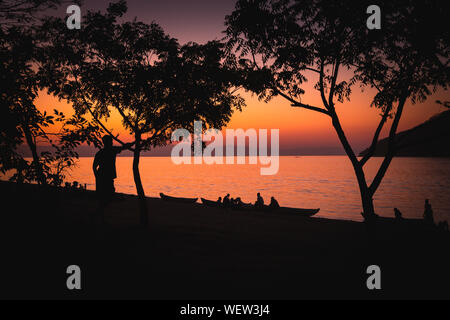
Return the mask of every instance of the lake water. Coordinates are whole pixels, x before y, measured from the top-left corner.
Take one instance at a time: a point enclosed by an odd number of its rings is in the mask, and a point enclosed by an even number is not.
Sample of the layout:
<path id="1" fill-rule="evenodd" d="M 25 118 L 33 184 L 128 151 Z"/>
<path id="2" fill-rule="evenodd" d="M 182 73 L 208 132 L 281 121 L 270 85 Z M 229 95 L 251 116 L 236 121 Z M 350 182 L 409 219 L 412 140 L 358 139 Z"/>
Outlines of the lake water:
<path id="1" fill-rule="evenodd" d="M 175 196 L 190 197 L 202 197 L 214 200 L 228 193 L 233 197 L 241 197 L 244 202 L 254 202 L 259 191 L 267 203 L 273 195 L 282 206 L 309 208 L 322 208 L 318 216 L 331 218 L 361 221 L 361 204 L 355 175 L 347 156 L 280 156 L 279 173 L 272 176 L 260 176 L 260 165 L 193 165 L 174 165 L 169 157 L 141 157 L 140 170 L 147 197 L 159 197 L 160 192 Z M 406 217 L 417 218 L 422 217 L 425 198 L 429 198 L 434 210 L 436 220 L 450 220 L 450 159 L 436 158 L 395 158 L 392 163 L 383 181 L 374 198 L 377 213 L 384 216 L 393 216 L 393 207 L 399 208 Z M 123 193 L 136 194 L 132 173 L 132 158 L 120 156 L 117 160 L 117 169 L 116 190 Z M 96 189 L 92 169 L 93 158 L 80 158 L 78 165 L 70 174 L 68 180 L 87 184 L 88 189 Z M 382 160 L 374 157 L 366 166 L 366 176 L 371 180 Z"/>

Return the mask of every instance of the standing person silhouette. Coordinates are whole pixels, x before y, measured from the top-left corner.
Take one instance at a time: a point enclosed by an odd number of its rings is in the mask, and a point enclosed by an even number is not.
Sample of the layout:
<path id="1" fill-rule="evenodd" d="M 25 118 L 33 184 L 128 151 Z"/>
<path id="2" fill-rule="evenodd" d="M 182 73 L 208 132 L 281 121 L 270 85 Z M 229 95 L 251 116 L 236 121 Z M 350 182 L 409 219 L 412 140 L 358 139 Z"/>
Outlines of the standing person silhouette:
<path id="1" fill-rule="evenodd" d="M 116 171 L 116 156 L 125 149 L 130 148 L 133 144 L 131 143 L 125 144 L 121 147 L 117 147 L 113 146 L 112 136 L 106 135 L 102 138 L 103 144 L 103 149 L 101 149 L 96 153 L 93 164 L 93 170 L 96 180 L 96 193 L 100 203 L 100 207 L 99 209 L 102 221 L 104 220 L 104 216 L 103 211 L 107 204 L 112 201 L 115 193 L 114 180 L 117 176 Z"/>

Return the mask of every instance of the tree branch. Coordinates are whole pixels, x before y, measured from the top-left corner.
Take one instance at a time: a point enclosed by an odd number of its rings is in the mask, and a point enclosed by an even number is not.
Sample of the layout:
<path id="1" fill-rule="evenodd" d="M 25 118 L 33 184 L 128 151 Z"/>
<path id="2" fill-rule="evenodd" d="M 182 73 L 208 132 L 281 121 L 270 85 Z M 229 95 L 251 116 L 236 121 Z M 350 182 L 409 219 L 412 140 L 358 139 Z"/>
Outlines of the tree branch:
<path id="1" fill-rule="evenodd" d="M 251 49 L 251 53 L 253 61 L 254 66 L 259 70 L 261 70 L 261 69 L 257 63 L 256 60 L 255 55 L 252 47 Z"/>
<path id="2" fill-rule="evenodd" d="M 275 93 L 278 94 L 292 103 L 291 106 L 294 107 L 299 107 L 310 110 L 323 113 L 327 115 L 330 115 L 328 111 L 324 109 L 317 107 L 305 104 L 302 103 L 297 101 L 286 94 L 277 89 L 274 89 Z"/>
<path id="3" fill-rule="evenodd" d="M 320 74 L 320 71 L 316 69 L 304 66 L 303 68 L 306 70 L 312 71 Z"/>
<path id="4" fill-rule="evenodd" d="M 372 195 L 375 193 L 380 184 L 394 156 L 395 150 L 396 138 L 396 134 L 398 126 L 403 110 L 407 95 L 405 93 L 399 101 L 396 114 L 393 122 L 391 126 L 388 143 L 388 149 L 384 159 L 376 175 L 369 188 Z"/>
<path id="5" fill-rule="evenodd" d="M 319 89 L 321 95 L 322 101 L 324 105 L 327 110 L 330 110 L 330 107 L 326 99 L 324 91 L 324 80 L 323 82 L 324 74 L 324 62 L 325 61 L 321 60 L 320 67 L 319 86 L 320 91 Z"/>
<path id="6" fill-rule="evenodd" d="M 332 81 L 330 89 L 329 97 L 328 102 L 329 100 L 329 105 L 332 106 L 334 105 L 333 100 L 334 93 L 336 85 L 337 78 L 339 70 L 340 64 L 340 57 L 338 56 L 336 60 L 336 62 L 335 67 L 333 72 Z"/>
<path id="7" fill-rule="evenodd" d="M 106 127 L 97 117 L 92 111 L 89 103 L 86 99 L 83 93 L 80 93 L 81 96 L 84 104 L 93 118 L 95 122 L 96 122 L 116 141 L 124 146 L 127 144 L 125 143 L 112 134 L 112 132 L 106 128 Z M 74 74 L 74 77 L 76 85 L 79 91 L 81 92 L 78 80 L 76 75 L 72 70 L 72 74 Z M 128 148 L 130 151 L 134 151 L 132 147 Z"/>
<path id="8" fill-rule="evenodd" d="M 83 95 L 83 99 L 86 106 L 88 110 L 92 116 L 95 122 L 96 121 L 113 139 L 124 146 L 127 144 L 125 143 L 115 136 L 113 134 L 110 130 L 108 130 L 104 124 L 95 116 L 90 107 L 87 101 L 86 102 L 84 97 Z M 130 147 L 127 150 L 134 151 L 134 149 Z"/>
<path id="9" fill-rule="evenodd" d="M 368 160 L 372 157 L 376 150 L 376 148 L 379 138 L 379 136 L 385 123 L 386 123 L 387 119 L 392 108 L 392 106 L 388 107 L 387 107 L 385 111 L 375 132 L 371 145 L 368 150 L 368 151 L 359 162 L 360 162 L 361 166 L 364 166 Z"/>
<path id="10" fill-rule="evenodd" d="M 328 111 L 324 109 L 317 107 L 306 104 L 301 103 L 297 102 L 298 103 L 294 103 L 290 106 L 294 107 L 298 107 L 314 111 L 323 113 L 329 116 L 330 115 Z"/>
<path id="11" fill-rule="evenodd" d="M 133 126 L 131 122 L 128 117 L 129 116 L 126 116 L 122 109 L 117 105 L 115 105 L 115 107 L 118 111 L 119 113 L 127 124 L 131 127 L 129 128 L 133 128 Z"/>
<path id="12" fill-rule="evenodd" d="M 143 144 L 151 142 L 153 139 L 157 138 L 165 132 L 165 130 L 169 129 L 173 122 L 170 122 L 158 130 L 154 130 L 156 131 L 149 137 L 143 140 Z"/>
<path id="13" fill-rule="evenodd" d="M 350 159 L 355 169 L 356 168 L 360 165 L 359 164 L 358 160 L 349 142 L 341 125 L 338 117 L 334 109 L 330 113 L 330 114 L 332 118 L 333 127 L 334 127 L 344 149 L 346 153 Z"/>

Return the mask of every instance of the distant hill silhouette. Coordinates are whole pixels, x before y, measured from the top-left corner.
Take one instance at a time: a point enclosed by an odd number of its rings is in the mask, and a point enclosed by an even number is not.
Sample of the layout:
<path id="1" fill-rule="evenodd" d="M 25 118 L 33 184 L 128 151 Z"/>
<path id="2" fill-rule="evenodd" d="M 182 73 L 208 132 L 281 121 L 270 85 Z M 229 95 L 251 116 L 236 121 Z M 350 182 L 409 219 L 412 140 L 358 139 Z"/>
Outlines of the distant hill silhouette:
<path id="1" fill-rule="evenodd" d="M 399 148 L 396 154 L 398 156 L 425 157 L 450 157 L 450 110 L 436 115 L 425 122 L 409 130 L 398 133 L 397 138 Z M 386 138 L 379 141 L 374 156 L 384 156 L 386 152 L 388 144 L 388 139 Z M 363 156 L 369 151 L 366 149 L 359 154 Z"/>

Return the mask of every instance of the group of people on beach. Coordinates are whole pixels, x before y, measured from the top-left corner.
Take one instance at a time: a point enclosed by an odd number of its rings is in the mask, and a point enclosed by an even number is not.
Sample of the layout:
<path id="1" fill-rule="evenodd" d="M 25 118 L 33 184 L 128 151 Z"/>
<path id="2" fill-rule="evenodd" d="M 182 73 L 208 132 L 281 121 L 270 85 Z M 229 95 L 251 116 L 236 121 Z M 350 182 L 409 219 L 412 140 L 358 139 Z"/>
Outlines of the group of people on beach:
<path id="1" fill-rule="evenodd" d="M 252 207 L 258 210 L 261 210 L 267 207 L 264 204 L 264 200 L 259 192 L 257 194 L 257 198 L 256 202 L 252 205 L 253 204 L 247 204 L 243 202 L 242 201 L 240 197 L 235 198 L 231 198 L 229 193 L 222 200 L 222 197 L 218 197 L 217 204 L 222 207 L 226 208 L 239 209 Z M 267 208 L 271 210 L 272 210 L 276 209 L 280 207 L 278 202 L 272 195 L 271 200 L 271 201 L 268 207 Z"/>
<path id="2" fill-rule="evenodd" d="M 423 220 L 426 224 L 431 225 L 435 225 L 434 219 L 434 215 L 432 207 L 430 202 L 428 198 L 425 201 L 424 207 Z M 395 219 L 399 221 L 403 220 L 403 216 L 401 212 L 398 208 L 394 208 L 394 211 Z M 449 230 L 448 222 L 446 221 L 442 221 L 437 224 L 438 228 L 447 231 Z"/>
<path id="3" fill-rule="evenodd" d="M 431 225 L 434 224 L 434 219 L 433 212 L 429 199 L 426 199 L 425 202 L 424 209 L 423 220 L 427 223 Z M 400 220 L 404 219 L 403 218 L 403 216 L 401 212 L 398 208 L 394 208 L 394 213 L 395 219 Z"/>
<path id="4" fill-rule="evenodd" d="M 115 193 L 114 180 L 116 177 L 116 167 L 115 162 L 117 154 L 127 148 L 132 147 L 131 143 L 125 145 L 121 147 L 117 147 L 113 146 L 113 141 L 111 136 L 107 135 L 102 138 L 104 147 L 96 153 L 93 168 L 96 180 L 96 192 L 100 201 L 99 211 L 103 214 L 103 210 L 107 203 L 111 201 Z M 260 193 L 257 193 L 257 198 L 255 204 L 247 204 L 243 202 L 240 197 L 231 198 L 229 193 L 224 198 L 218 197 L 217 204 L 222 207 L 235 209 L 252 208 L 258 210 L 274 210 L 280 207 L 278 202 L 272 195 L 270 203 L 267 207 Z M 430 202 L 426 198 L 423 218 L 427 224 L 434 225 L 433 211 Z M 66 188 L 77 189 L 82 189 L 83 185 L 79 185 L 77 181 L 72 184 L 66 183 Z M 394 213 L 397 220 L 403 219 L 402 214 L 398 208 L 394 208 Z M 448 230 L 448 224 L 446 221 L 438 224 L 438 227 L 443 229 Z M 84 184 L 84 189 L 87 187 Z"/>
<path id="5" fill-rule="evenodd" d="M 81 184 L 77 181 L 73 181 L 72 185 L 70 182 L 65 182 L 65 187 L 66 189 L 77 190 L 87 190 L 87 184 Z"/>

